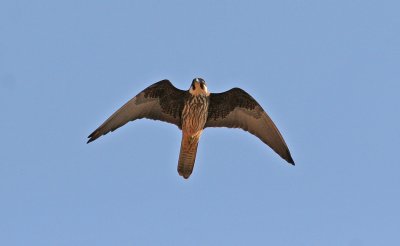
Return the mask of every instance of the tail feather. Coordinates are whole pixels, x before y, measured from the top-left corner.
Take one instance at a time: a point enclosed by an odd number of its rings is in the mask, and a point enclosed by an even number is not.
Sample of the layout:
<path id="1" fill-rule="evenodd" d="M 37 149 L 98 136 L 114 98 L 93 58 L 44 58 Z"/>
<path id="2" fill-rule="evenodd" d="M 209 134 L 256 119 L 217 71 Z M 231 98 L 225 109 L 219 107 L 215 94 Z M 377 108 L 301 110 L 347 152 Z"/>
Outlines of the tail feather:
<path id="1" fill-rule="evenodd" d="M 181 147 L 180 152 L 178 164 L 178 172 L 180 176 L 183 176 L 183 178 L 188 179 L 192 172 L 194 167 L 196 156 L 198 144 L 200 136 L 191 137 L 186 135 L 187 134 L 183 134 L 181 143 Z"/>

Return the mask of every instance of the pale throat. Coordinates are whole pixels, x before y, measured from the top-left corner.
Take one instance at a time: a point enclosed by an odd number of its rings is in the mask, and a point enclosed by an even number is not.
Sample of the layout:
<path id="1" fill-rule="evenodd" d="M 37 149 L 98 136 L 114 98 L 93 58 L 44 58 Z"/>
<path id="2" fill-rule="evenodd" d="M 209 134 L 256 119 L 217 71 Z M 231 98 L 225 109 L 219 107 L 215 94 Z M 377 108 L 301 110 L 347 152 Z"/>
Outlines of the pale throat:
<path id="1" fill-rule="evenodd" d="M 210 94 L 207 87 L 205 85 L 203 90 L 198 83 L 197 85 L 196 83 L 195 87 L 195 90 L 193 90 L 192 86 L 189 91 L 190 94 L 194 96 L 203 95 L 209 96 Z"/>

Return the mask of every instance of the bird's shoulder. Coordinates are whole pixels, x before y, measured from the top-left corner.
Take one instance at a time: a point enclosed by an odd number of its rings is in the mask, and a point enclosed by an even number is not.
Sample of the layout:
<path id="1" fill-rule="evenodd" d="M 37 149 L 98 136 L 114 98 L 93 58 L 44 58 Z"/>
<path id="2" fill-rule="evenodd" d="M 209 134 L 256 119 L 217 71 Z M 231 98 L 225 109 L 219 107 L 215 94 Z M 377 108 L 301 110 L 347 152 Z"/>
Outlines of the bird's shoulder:
<path id="1" fill-rule="evenodd" d="M 211 93 L 210 96 L 209 117 L 211 118 L 226 117 L 229 113 L 237 108 L 240 108 L 248 110 L 254 110 L 261 107 L 257 102 L 252 96 L 242 89 L 236 87 L 227 91 L 219 93 Z"/>

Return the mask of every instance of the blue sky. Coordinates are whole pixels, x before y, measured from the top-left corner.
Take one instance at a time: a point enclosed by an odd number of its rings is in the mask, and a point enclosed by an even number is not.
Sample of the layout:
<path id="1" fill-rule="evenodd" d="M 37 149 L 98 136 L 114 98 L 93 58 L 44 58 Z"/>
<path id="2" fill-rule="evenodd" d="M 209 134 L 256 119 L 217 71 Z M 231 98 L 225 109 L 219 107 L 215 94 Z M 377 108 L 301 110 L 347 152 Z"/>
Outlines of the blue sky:
<path id="1" fill-rule="evenodd" d="M 397 156 L 400 144 L 399 92 L 400 88 L 400 4 L 395 1 L 44 1 L 2 0 L 0 4 L 0 126 L 0 245 L 322 245 L 399 245 L 400 211 L 400 164 Z M 237 86 L 247 90 L 267 110 L 284 136 L 296 163 L 295 167 L 289 165 L 252 135 L 236 129 L 206 129 L 201 139 L 195 169 L 189 180 L 183 180 L 176 171 L 181 135 L 176 126 L 148 120 L 135 121 L 87 146 L 86 137 L 116 109 L 147 86 L 167 77 L 179 88 L 187 90 L 193 77 L 204 77 L 211 92 L 221 92 Z"/>

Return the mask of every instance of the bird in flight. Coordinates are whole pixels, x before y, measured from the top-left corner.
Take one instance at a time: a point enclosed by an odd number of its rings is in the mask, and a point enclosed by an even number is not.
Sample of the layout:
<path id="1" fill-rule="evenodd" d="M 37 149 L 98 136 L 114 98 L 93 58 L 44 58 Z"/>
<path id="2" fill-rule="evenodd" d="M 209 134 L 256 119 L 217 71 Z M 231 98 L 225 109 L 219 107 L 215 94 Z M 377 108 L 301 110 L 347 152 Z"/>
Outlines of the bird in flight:
<path id="1" fill-rule="evenodd" d="M 130 100 L 113 114 L 93 132 L 88 137 L 88 144 L 101 136 L 113 131 L 131 121 L 144 118 L 163 121 L 169 123 L 175 124 L 182 132 L 182 137 L 178 165 L 178 171 L 179 175 L 186 179 L 190 176 L 193 170 L 195 162 L 198 144 L 203 130 L 208 127 L 217 127 L 240 128 L 254 135 L 270 147 L 279 155 L 289 163 L 295 165 L 287 146 L 281 134 L 271 119 L 255 99 L 243 90 L 239 88 L 234 88 L 222 93 L 210 93 L 205 82 L 202 78 L 194 78 L 188 91 L 176 88 L 169 80 L 162 80 L 148 87 Z"/>

